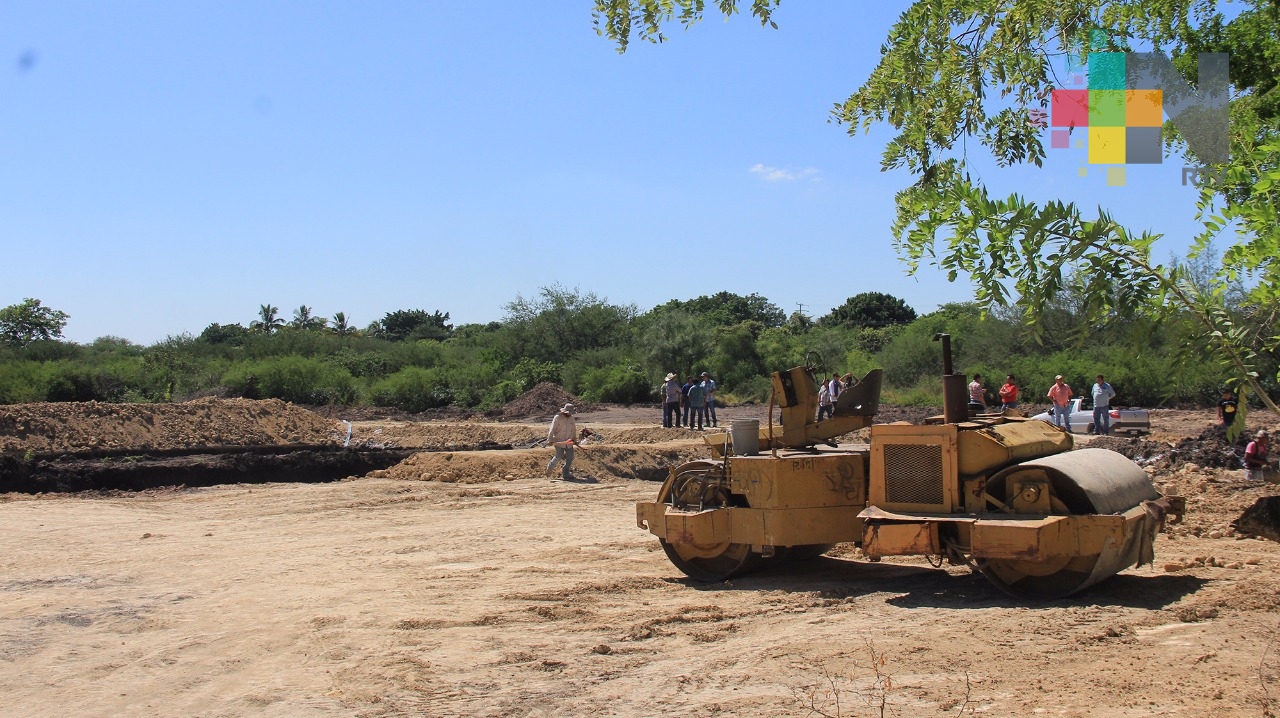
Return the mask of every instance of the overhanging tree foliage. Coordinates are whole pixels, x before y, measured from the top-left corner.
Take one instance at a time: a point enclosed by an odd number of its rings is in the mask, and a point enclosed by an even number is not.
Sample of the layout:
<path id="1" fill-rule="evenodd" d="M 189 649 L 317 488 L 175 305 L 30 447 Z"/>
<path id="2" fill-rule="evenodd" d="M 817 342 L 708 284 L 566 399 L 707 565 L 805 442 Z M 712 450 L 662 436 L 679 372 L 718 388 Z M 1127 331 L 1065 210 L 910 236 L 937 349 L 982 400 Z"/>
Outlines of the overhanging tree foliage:
<path id="1" fill-rule="evenodd" d="M 1239 382 L 1251 388 L 1271 411 L 1280 412 L 1258 382 L 1259 353 L 1280 350 L 1280 336 L 1275 336 L 1275 308 L 1280 302 L 1280 145 L 1275 77 L 1280 74 L 1280 11 L 1272 0 L 1254 0 L 1245 12 L 1228 22 L 1214 0 L 920 0 L 909 7 L 890 31 L 878 65 L 862 86 L 832 113 L 854 135 L 874 124 L 888 124 L 898 132 L 883 151 L 883 169 L 907 168 L 917 180 L 899 194 L 894 230 L 897 248 L 913 273 L 924 263 L 942 267 L 953 281 L 965 272 L 974 282 L 976 299 L 986 309 L 1017 301 L 1032 327 L 1071 275 L 1081 284 L 1087 322 L 1142 315 L 1157 320 L 1186 319 L 1196 327 L 1187 354 L 1208 350 L 1219 356 Z M 1041 115 L 1057 85 L 1052 64 L 1078 48 L 1082 52 L 1152 48 L 1172 55 L 1181 74 L 1194 84 L 1194 53 L 1211 49 L 1231 54 L 1230 158 L 1200 157 L 1170 123 L 1164 130 L 1166 146 L 1211 169 L 1193 213 L 1204 228 L 1191 243 L 1190 258 L 1200 257 L 1215 240 L 1231 235 L 1212 283 L 1202 288 L 1187 280 L 1183 263 L 1159 264 L 1150 255 L 1158 235 L 1130 231 L 1102 210 L 1092 215 L 1067 202 L 1035 203 L 1015 194 L 995 199 L 970 171 L 969 151 L 984 146 L 1001 166 L 1043 162 Z M 623 52 L 630 34 L 659 43 L 663 23 L 692 24 L 701 18 L 704 4 L 696 0 L 596 0 L 596 30 L 616 42 Z M 1247 288 L 1242 311 L 1227 302 L 1227 285 L 1243 277 Z M 753 0 L 751 13 L 770 25 L 779 0 Z M 745 2 L 720 0 L 718 10 L 730 16 Z"/>

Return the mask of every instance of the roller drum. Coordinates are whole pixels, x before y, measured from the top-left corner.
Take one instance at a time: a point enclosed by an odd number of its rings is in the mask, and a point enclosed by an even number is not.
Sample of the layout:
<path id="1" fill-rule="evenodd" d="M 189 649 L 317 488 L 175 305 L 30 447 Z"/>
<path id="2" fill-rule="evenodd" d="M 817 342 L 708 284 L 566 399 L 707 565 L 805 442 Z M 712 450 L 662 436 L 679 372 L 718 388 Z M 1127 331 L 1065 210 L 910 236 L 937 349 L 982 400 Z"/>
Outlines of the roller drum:
<path id="1" fill-rule="evenodd" d="M 1065 506 L 1067 515 L 1108 514 L 1119 515 L 1160 495 L 1143 470 L 1123 455 L 1104 449 L 1081 449 L 1018 464 L 998 473 L 988 481 L 987 490 L 992 496 L 1002 496 L 1007 482 L 1028 470 L 1044 471 L 1050 478 L 1053 494 Z M 1005 592 L 1018 597 L 1048 599 L 1066 597 L 1149 558 L 1157 523 L 1148 519 L 1140 523 L 1119 542 L 1109 542 L 1101 553 L 1039 562 L 1003 560 L 991 560 L 982 565 L 982 571 L 993 584 Z"/>

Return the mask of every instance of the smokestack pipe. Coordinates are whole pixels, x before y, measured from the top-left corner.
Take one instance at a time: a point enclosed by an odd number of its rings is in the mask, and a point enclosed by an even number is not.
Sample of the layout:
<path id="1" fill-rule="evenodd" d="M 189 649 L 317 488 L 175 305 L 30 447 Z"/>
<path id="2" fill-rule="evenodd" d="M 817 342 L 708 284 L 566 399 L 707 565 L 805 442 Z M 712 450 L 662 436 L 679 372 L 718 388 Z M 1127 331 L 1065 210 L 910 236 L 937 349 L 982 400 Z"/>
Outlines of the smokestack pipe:
<path id="1" fill-rule="evenodd" d="M 954 373 L 953 363 L 950 342 L 950 335 L 945 333 L 938 333 L 933 336 L 933 341 L 942 341 L 943 363 L 943 376 L 944 422 L 950 424 L 962 422 L 968 420 L 968 397 L 966 379 L 965 375 Z"/>

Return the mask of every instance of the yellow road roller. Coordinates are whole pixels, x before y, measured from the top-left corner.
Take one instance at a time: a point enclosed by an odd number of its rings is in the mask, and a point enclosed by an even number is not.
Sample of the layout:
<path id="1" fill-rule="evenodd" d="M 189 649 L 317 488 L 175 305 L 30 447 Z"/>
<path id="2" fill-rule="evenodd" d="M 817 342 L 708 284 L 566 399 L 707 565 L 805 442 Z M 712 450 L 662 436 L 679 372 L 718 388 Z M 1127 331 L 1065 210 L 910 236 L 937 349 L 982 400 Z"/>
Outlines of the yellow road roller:
<path id="1" fill-rule="evenodd" d="M 811 558 L 844 541 L 858 544 L 867 558 L 912 555 L 936 557 L 977 570 L 1002 591 L 1022 598 L 1047 599 L 1071 595 L 1128 567 L 1152 562 L 1154 538 L 1166 522 L 1180 519 L 1186 503 L 1179 496 L 1161 496 L 1142 469 L 1118 452 L 1086 448 L 1074 450 L 1072 435 L 1046 422 L 1007 413 L 970 415 L 964 374 L 952 373 L 948 336 L 942 334 L 944 413 L 919 425 L 904 423 L 873 424 L 880 393 L 881 371 L 875 370 L 838 397 L 832 417 L 816 421 L 817 389 L 811 368 L 799 367 L 774 374 L 768 421 L 759 427 L 737 421 L 729 433 L 705 436 L 711 457 L 673 467 L 654 501 L 636 504 L 638 525 L 656 535 L 673 564 L 695 581 L 720 581 L 772 564 Z M 870 426 L 870 444 L 836 445 L 833 438 Z"/>

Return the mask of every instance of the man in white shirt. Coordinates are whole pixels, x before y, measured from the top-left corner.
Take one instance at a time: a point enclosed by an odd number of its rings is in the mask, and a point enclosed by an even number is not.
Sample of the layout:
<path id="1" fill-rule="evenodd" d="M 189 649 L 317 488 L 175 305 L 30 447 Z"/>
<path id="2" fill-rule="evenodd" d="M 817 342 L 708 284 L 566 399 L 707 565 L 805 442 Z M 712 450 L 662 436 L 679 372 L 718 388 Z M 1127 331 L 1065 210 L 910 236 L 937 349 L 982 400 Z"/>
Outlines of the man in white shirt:
<path id="1" fill-rule="evenodd" d="M 1116 395 L 1111 385 L 1104 380 L 1104 376 L 1100 374 L 1096 378 L 1096 383 L 1092 386 L 1093 409 L 1093 418 L 1094 434 L 1099 435 L 1109 435 L 1110 429 L 1110 402 Z"/>
<path id="2" fill-rule="evenodd" d="M 571 466 L 574 456 L 574 447 L 576 443 L 577 435 L 576 422 L 572 414 L 574 407 L 571 403 L 564 405 L 552 420 L 547 439 L 548 445 L 553 447 L 555 452 L 547 467 L 548 472 L 553 471 L 556 464 L 563 460 L 563 465 L 561 475 L 562 480 L 572 480 Z"/>
<path id="3" fill-rule="evenodd" d="M 717 390 L 717 385 L 707 372 L 704 371 L 701 375 L 702 382 L 704 386 L 706 399 L 706 418 L 711 427 L 718 426 L 716 415 L 715 394 Z"/>

